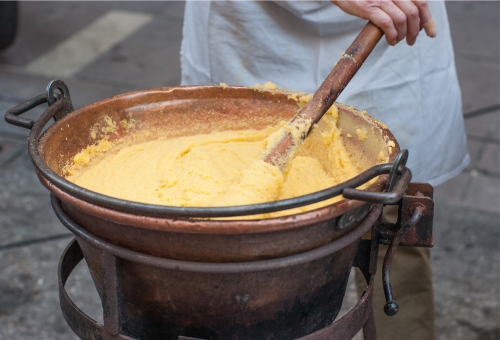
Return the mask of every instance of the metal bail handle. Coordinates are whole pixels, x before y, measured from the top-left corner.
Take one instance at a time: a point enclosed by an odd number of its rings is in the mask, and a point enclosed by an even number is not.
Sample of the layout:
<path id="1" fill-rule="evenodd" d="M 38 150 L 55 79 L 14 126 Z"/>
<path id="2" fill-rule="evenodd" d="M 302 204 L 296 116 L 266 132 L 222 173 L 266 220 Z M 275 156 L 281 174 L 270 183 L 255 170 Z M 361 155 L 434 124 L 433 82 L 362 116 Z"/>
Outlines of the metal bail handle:
<path id="1" fill-rule="evenodd" d="M 46 93 L 33 98 L 7 111 L 5 115 L 5 120 L 10 124 L 28 129 L 32 129 L 36 121 L 24 117 L 20 117 L 20 115 L 44 103 L 48 103 L 50 109 L 57 101 L 62 101 L 58 106 L 53 108 L 53 115 L 54 120 L 60 119 L 74 110 L 73 107 L 68 87 L 62 80 L 53 80 L 47 85 Z"/>
<path id="2" fill-rule="evenodd" d="M 408 158 L 408 150 L 403 149 L 396 158 L 391 168 L 385 192 L 374 192 L 362 190 L 358 190 L 350 187 L 344 189 L 342 193 L 345 198 L 375 203 L 394 204 L 401 200 L 411 179 L 411 171 L 405 166 Z"/>

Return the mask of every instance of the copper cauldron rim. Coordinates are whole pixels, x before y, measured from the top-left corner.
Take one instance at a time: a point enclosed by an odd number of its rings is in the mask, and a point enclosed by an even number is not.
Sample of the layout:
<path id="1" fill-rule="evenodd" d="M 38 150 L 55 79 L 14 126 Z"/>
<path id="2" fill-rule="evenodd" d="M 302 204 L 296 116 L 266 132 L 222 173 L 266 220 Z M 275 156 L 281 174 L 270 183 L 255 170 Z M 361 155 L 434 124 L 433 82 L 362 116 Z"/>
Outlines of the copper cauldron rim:
<path id="1" fill-rule="evenodd" d="M 126 224 L 141 227 L 165 230 L 165 228 L 181 232 L 189 232 L 186 228 L 186 224 L 193 226 L 197 232 L 210 233 L 214 232 L 233 233 L 237 230 L 244 233 L 251 233 L 257 231 L 273 231 L 290 228 L 289 223 L 297 227 L 306 225 L 313 221 L 328 220 L 364 204 L 365 202 L 344 199 L 331 205 L 305 212 L 293 215 L 263 219 L 261 224 L 255 222 L 259 219 L 239 220 L 210 220 L 210 226 L 196 227 L 204 218 L 238 216 L 246 216 L 267 212 L 283 210 L 298 206 L 311 204 L 314 202 L 300 203 L 304 200 L 310 200 L 314 193 L 292 199 L 249 205 L 233 207 L 214 207 L 191 208 L 149 204 L 129 201 L 100 194 L 78 186 L 68 181 L 48 167 L 40 154 L 39 145 L 43 145 L 45 137 L 60 124 L 64 124 L 72 115 L 86 111 L 105 103 L 138 97 L 154 93 L 164 93 L 180 91 L 248 91 L 248 87 L 232 86 L 222 88 L 218 86 L 176 86 L 155 88 L 124 93 L 83 107 L 76 110 L 56 122 L 39 137 L 44 127 L 52 117 L 48 110 L 35 122 L 28 140 L 31 157 L 35 165 L 37 174 L 44 186 L 64 201 L 69 201 L 79 209 L 105 216 L 113 220 L 119 220 Z M 387 128 L 373 119 L 366 119 L 380 130 L 385 140 L 395 142 L 395 148 L 389 157 L 392 161 L 399 149 L 396 139 Z M 382 191 L 387 181 L 387 175 L 380 175 L 376 182 L 368 187 L 368 191 Z M 338 107 L 359 116 L 368 117 L 364 112 L 340 103 L 335 103 Z M 254 91 L 285 95 L 292 92 L 284 90 L 273 90 L 251 89 Z M 285 201 L 289 201 L 292 206 L 284 208 L 280 207 Z M 339 193 L 330 197 L 338 197 Z M 248 224 L 249 228 L 243 227 Z"/>
<path id="2" fill-rule="evenodd" d="M 226 220 L 194 218 L 186 218 L 174 216 L 149 216 L 145 214 L 135 214 L 90 203 L 66 192 L 54 185 L 36 170 L 40 182 L 62 201 L 75 207 L 85 213 L 122 224 L 152 230 L 167 231 L 183 233 L 210 234 L 226 234 L 230 235 L 237 234 L 271 233 L 283 230 L 287 230 L 309 226 L 312 222 L 317 223 L 333 219 L 350 211 L 358 208 L 368 203 L 363 201 L 344 199 L 334 204 L 297 214 L 261 219 L 231 219 Z"/>

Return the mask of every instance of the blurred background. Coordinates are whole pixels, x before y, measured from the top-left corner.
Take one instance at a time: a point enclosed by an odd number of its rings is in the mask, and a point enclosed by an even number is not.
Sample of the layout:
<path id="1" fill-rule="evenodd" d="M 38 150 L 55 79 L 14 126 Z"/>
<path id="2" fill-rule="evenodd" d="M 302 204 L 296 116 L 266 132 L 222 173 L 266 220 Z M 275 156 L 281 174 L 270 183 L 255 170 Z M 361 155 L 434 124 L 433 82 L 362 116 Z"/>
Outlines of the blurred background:
<path id="1" fill-rule="evenodd" d="M 438 339 L 499 340 L 499 272 L 500 186 L 499 182 L 500 104 L 500 7 L 498 1 L 446 1 L 454 44 L 457 70 L 462 90 L 464 115 L 471 163 L 463 173 L 435 190 L 435 244 L 432 255 L 436 295 L 436 326 Z M 123 92 L 180 84 L 179 54 L 183 17 L 184 2 L 167 1 L 149 2 L 10 2 L 0 1 L 0 113 L 43 93 L 51 79 L 60 79 L 68 84 L 75 109 Z M 57 284 L 57 264 L 62 253 L 72 236 L 57 219 L 51 209 L 48 191 L 39 184 L 28 155 L 26 139 L 28 130 L 9 125 L 1 118 L 0 127 L 0 339 L 71 339 L 76 338 L 63 319 L 59 307 Z M 68 282 L 68 291 L 78 306 L 97 320 L 102 320 L 102 312 L 97 294 L 85 265 L 81 263 Z M 351 285 L 345 300 L 346 307 L 357 300 Z M 38 107 L 25 116 L 36 118 L 46 109 Z"/>

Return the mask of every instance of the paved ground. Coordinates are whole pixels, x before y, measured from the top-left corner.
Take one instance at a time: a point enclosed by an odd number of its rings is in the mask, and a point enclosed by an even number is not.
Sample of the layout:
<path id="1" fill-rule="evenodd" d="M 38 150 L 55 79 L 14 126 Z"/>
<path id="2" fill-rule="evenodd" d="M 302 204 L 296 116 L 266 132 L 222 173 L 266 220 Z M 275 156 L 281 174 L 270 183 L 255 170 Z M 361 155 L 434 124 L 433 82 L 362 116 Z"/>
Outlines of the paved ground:
<path id="1" fill-rule="evenodd" d="M 447 2 L 456 53 L 456 61 L 463 94 L 464 112 L 471 163 L 463 173 L 435 190 L 435 247 L 433 251 L 433 266 L 435 277 L 438 338 L 454 340 L 499 340 L 499 226 L 500 196 L 499 173 L 500 117 L 499 2 Z M 182 3 L 172 2 L 21 2 L 20 7 L 20 28 L 16 42 L 10 49 L 0 52 L 0 114 L 26 100 L 42 93 L 50 80 L 59 77 L 65 80 L 71 91 L 74 104 L 77 108 L 119 93 L 152 87 L 178 84 L 180 77 L 178 57 L 182 25 Z M 75 337 L 64 321 L 59 310 L 56 279 L 58 259 L 71 237 L 52 212 L 47 191 L 38 183 L 28 156 L 26 142 L 27 130 L 7 125 L 2 119 L 0 123 L 0 296 L 0 339 L 70 339 Z M 71 278 L 69 292 L 82 309 L 98 320 L 102 320 L 98 298 L 85 266 L 81 266 Z M 77 46 L 86 46 L 85 51 L 78 50 L 71 63 L 57 57 L 63 53 L 74 53 L 75 40 Z M 345 304 L 353 303 L 354 293 L 350 290 Z M 35 109 L 28 116 L 37 117 L 43 110 Z M 101 27 L 107 34 L 93 35 Z"/>

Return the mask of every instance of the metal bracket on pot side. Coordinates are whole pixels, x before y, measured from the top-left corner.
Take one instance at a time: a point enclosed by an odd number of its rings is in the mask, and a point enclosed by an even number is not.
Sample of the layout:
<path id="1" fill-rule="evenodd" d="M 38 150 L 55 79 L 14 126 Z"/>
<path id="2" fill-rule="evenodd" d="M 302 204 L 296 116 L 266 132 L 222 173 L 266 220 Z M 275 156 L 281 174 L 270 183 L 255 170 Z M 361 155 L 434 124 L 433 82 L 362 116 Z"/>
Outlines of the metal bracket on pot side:
<path id="1" fill-rule="evenodd" d="M 433 247 L 434 243 L 432 229 L 434 209 L 433 194 L 433 187 L 425 183 L 408 183 L 410 179 L 404 180 L 408 176 L 405 166 L 409 151 L 403 150 L 394 161 L 389 177 L 385 193 L 376 193 L 347 188 L 343 192 L 344 197 L 348 198 L 399 206 L 397 223 L 379 223 L 372 232 L 379 243 L 389 246 L 385 256 L 382 269 L 384 293 L 386 298 L 385 313 L 389 316 L 395 315 L 399 310 L 399 306 L 394 300 L 390 280 L 390 268 L 398 246 Z M 404 195 L 399 194 L 404 191 Z"/>
<path id="2" fill-rule="evenodd" d="M 386 223 L 381 223 L 374 232 L 379 235 L 379 243 L 384 244 L 389 246 L 385 256 L 382 269 L 383 281 L 383 286 L 386 299 L 386 304 L 383 309 L 388 316 L 394 316 L 399 310 L 399 306 L 394 300 L 390 280 L 390 270 L 394 256 L 398 246 L 431 247 L 434 245 L 432 227 L 433 221 L 434 203 L 432 197 L 433 193 L 433 189 L 431 185 L 424 183 L 410 183 L 405 194 L 399 203 L 398 220 L 396 224 Z"/>
<path id="3" fill-rule="evenodd" d="M 407 224 L 413 217 L 417 208 L 421 208 L 422 210 L 418 221 L 413 228 L 409 229 L 397 244 L 403 246 L 426 247 L 433 247 L 434 243 L 432 227 L 433 228 L 434 203 L 433 198 L 433 188 L 430 184 L 424 183 L 409 183 L 408 187 L 405 194 L 399 203 L 398 216 L 397 224 L 383 223 L 379 231 L 381 237 L 379 241 L 380 244 L 389 245 L 394 241 L 395 237 L 401 228 Z"/>
<path id="4" fill-rule="evenodd" d="M 382 223 L 378 231 L 380 236 L 379 244 L 389 245 L 393 244 L 397 233 L 413 218 L 417 207 L 422 208 L 417 221 L 397 240 L 399 245 L 405 246 L 428 247 L 433 247 L 434 243 L 432 229 L 434 209 L 433 194 L 433 188 L 430 184 L 424 183 L 409 183 L 411 176 L 411 172 L 405 167 L 408 156 L 408 150 L 402 150 L 393 163 L 389 176 L 385 192 L 372 192 L 350 188 L 345 188 L 342 193 L 345 198 L 388 205 L 399 205 L 397 224 Z M 349 213 L 342 217 L 347 218 Z"/>

